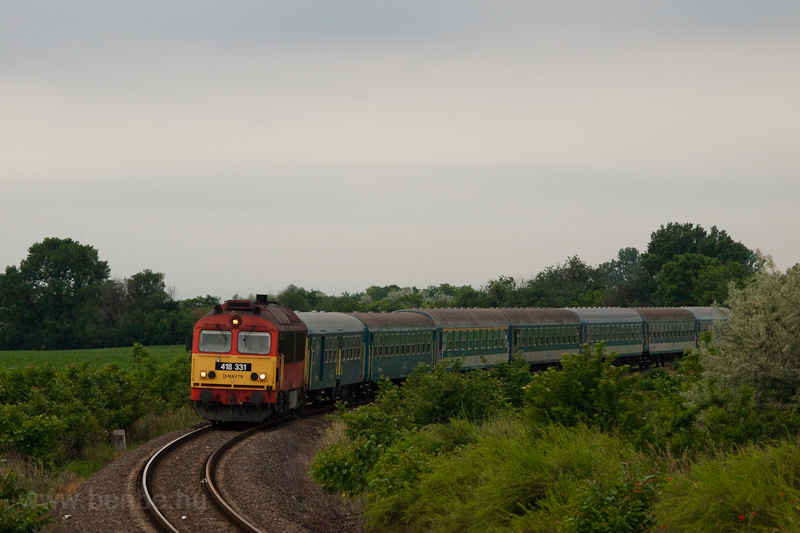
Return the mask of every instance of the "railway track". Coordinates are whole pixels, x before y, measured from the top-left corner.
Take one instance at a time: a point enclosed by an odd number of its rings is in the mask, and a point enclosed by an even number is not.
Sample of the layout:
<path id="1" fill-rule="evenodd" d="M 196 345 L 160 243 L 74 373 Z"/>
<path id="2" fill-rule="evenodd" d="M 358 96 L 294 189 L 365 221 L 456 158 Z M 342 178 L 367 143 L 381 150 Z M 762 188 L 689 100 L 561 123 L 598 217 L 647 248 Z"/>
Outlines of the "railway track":
<path id="1" fill-rule="evenodd" d="M 226 500 L 216 482 L 217 467 L 226 453 L 237 444 L 259 432 L 273 430 L 294 419 L 290 416 L 279 420 L 270 420 L 259 426 L 236 432 L 207 425 L 194 430 L 168 443 L 153 454 L 141 470 L 139 477 L 140 506 L 145 509 L 156 528 L 171 533 L 185 533 L 191 531 L 224 531 L 254 533 L 266 533 L 254 525 L 243 516 Z M 327 406 L 305 410 L 302 415 L 306 417 L 332 412 L 336 407 Z M 207 505 L 206 495 L 211 501 L 211 505 Z"/>
<path id="2" fill-rule="evenodd" d="M 219 430 L 209 425 L 196 429 L 169 443 L 154 453 L 144 466 L 140 475 L 141 504 L 157 527 L 165 532 L 176 533 L 197 530 L 234 531 L 244 531 L 248 533 L 263 533 L 234 510 L 221 494 L 215 483 L 216 467 L 220 459 L 232 446 L 259 431 L 279 426 L 280 422 L 258 426 L 230 435 L 230 431 Z M 159 473 L 160 465 L 170 460 L 174 463 L 186 463 L 184 468 L 176 468 L 173 464 L 170 472 Z M 205 498 L 197 497 L 204 490 L 214 504 L 208 506 Z M 203 460 L 204 451 L 215 446 L 214 450 Z M 206 441 L 198 446 L 196 441 Z M 194 459 L 190 464 L 186 458 Z"/>

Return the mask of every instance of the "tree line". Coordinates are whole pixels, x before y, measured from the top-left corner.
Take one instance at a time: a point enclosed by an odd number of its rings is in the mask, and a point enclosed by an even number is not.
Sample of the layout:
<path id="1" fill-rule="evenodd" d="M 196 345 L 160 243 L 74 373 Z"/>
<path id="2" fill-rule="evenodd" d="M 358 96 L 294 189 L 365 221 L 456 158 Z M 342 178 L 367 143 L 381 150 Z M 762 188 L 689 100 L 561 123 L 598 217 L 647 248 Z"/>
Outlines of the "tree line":
<path id="1" fill-rule="evenodd" d="M 100 260 L 96 249 L 70 239 L 47 238 L 29 247 L 28 255 L 18 267 L 9 265 L 0 276 L 0 350 L 25 349 L 72 349 L 129 346 L 136 342 L 145 345 L 181 344 L 198 318 L 220 300 L 209 296 L 180 301 L 175 299 L 165 285 L 164 274 L 146 270 L 123 279 L 111 279 L 108 262 Z"/>
<path id="2" fill-rule="evenodd" d="M 276 296 L 278 302 L 298 311 L 380 312 L 412 307 L 590 307 L 681 306 L 710 305 L 726 301 L 731 281 L 740 287 L 758 270 L 757 254 L 715 226 L 708 231 L 691 223 L 669 223 L 651 234 L 651 239 L 645 253 L 631 247 L 620 249 L 616 258 L 596 266 L 589 265 L 577 256 L 569 257 L 564 263 L 549 267 L 528 280 L 503 275 L 478 289 L 468 286 L 454 286 L 447 283 L 422 289 L 393 285 L 371 287 L 362 292 L 330 297 L 321 292 L 291 285 Z"/>
<path id="3" fill-rule="evenodd" d="M 529 280 L 502 276 L 477 289 L 469 285 L 459 286 L 446 283 L 422 289 L 393 285 L 368 287 L 365 291 L 334 296 L 292 285 L 272 298 L 296 311 L 380 312 L 415 307 L 508 307 L 677 306 L 708 305 L 725 302 L 731 282 L 740 287 L 759 269 L 756 254 L 715 226 L 708 230 L 690 223 L 670 223 L 653 232 L 645 253 L 631 247 L 621 249 L 616 258 L 593 267 L 574 255 L 561 264 L 548 267 Z M 21 349 L 65 349 L 128 346 L 136 342 L 145 345 L 181 344 L 198 318 L 220 301 L 211 295 L 178 301 L 165 286 L 163 274 L 146 269 L 125 279 L 111 279 L 108 263 L 99 259 L 97 249 L 70 239 L 48 238 L 31 246 L 20 266 L 8 266 L 0 276 L 0 350 Z"/>

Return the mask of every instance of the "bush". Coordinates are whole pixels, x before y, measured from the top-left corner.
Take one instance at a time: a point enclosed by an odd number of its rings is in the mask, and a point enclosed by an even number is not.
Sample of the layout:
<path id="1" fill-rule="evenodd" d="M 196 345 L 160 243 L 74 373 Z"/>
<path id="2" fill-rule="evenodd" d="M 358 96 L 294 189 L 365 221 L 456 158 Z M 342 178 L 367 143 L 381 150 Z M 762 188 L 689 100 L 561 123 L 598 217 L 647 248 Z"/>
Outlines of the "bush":
<path id="1" fill-rule="evenodd" d="M 371 499 L 380 499 L 416 484 L 421 476 L 429 471 L 433 460 L 441 454 L 453 453 L 455 450 L 476 442 L 478 427 L 462 419 L 451 419 L 448 424 L 438 424 L 430 425 L 418 432 L 409 432 L 396 444 L 385 450 L 368 475 L 368 483 Z"/>
<path id="2" fill-rule="evenodd" d="M 569 508 L 568 515 L 559 528 L 560 533 L 614 533 L 646 531 L 653 523 L 652 508 L 656 498 L 656 486 L 652 475 L 637 475 L 632 469 L 628 469 L 611 482 L 602 479 L 593 479 L 586 482 L 584 488 L 576 495 Z"/>
<path id="3" fill-rule="evenodd" d="M 432 424 L 442 424 L 454 419 L 476 422 L 485 420 L 520 403 L 520 392 L 515 386 L 526 381 L 527 363 L 517 360 L 511 364 L 507 364 L 488 370 L 476 370 L 466 373 L 442 363 L 432 368 L 421 364 L 400 387 L 388 381 L 382 382 L 375 402 L 350 412 L 344 411 L 340 414 L 346 423 L 345 435 L 348 441 L 317 453 L 310 470 L 313 479 L 329 491 L 342 491 L 347 496 L 352 496 L 367 489 L 370 483 L 371 471 L 385 452 L 406 436 L 408 432 Z"/>
<path id="4" fill-rule="evenodd" d="M 54 520 L 48 516 L 51 507 L 47 504 L 39 504 L 35 493 L 26 491 L 18 486 L 19 479 L 12 471 L 7 474 L 0 476 L 0 531 L 7 533 L 35 533 Z"/>
<path id="5" fill-rule="evenodd" d="M 582 354 L 566 355 L 561 359 L 561 368 L 552 367 L 544 372 L 537 373 L 525 390 L 525 406 L 529 419 L 535 424 L 543 425 L 552 424 L 571 426 L 582 424 L 609 429 L 617 425 L 623 410 L 622 397 L 634 385 L 634 378 L 628 375 L 629 369 L 628 365 L 614 366 L 616 353 L 607 354 L 603 343 L 592 346 L 584 345 Z"/>
<path id="6" fill-rule="evenodd" d="M 700 343 L 701 359 L 709 377 L 718 381 L 722 388 L 735 389 L 748 385 L 752 387 L 757 403 L 779 408 L 797 408 L 800 404 L 800 268 L 795 267 L 783 274 L 775 269 L 770 258 L 763 258 L 765 265 L 755 276 L 752 282 L 743 289 L 731 288 L 728 304 L 730 311 L 729 319 L 719 326 L 713 341 Z"/>
<path id="7" fill-rule="evenodd" d="M 674 476 L 664 484 L 661 502 L 655 506 L 656 525 L 664 526 L 661 531 L 686 533 L 716 531 L 723 532 L 746 531 L 796 531 L 800 516 L 800 449 L 795 441 L 787 441 L 778 445 L 764 448 L 752 447 L 743 450 L 738 454 L 702 460 L 687 473 Z"/>
<path id="8" fill-rule="evenodd" d="M 189 403 L 189 357 L 179 357 L 168 363 L 159 365 L 146 349 L 136 344 L 131 353 L 137 364 L 133 371 L 124 370 L 115 365 L 106 365 L 100 368 L 92 367 L 87 363 L 72 365 L 62 372 L 56 372 L 49 364 L 0 371 L 0 448 L 12 449 L 35 462 L 45 466 L 61 465 L 79 456 L 86 445 L 108 441 L 112 430 L 119 428 L 129 430 L 144 416 L 179 409 Z"/>
<path id="9" fill-rule="evenodd" d="M 390 493 L 372 495 L 367 513 L 370 528 L 377 531 L 481 532 L 486 531 L 555 531 L 570 511 L 569 502 L 594 478 L 617 478 L 623 470 L 623 464 L 635 462 L 637 458 L 622 440 L 582 426 L 574 428 L 549 427 L 532 434 L 520 419 L 501 417 L 475 430 L 474 443 L 456 447 L 449 453 L 440 453 L 431 459 L 426 471 L 421 474 L 418 480 Z"/>

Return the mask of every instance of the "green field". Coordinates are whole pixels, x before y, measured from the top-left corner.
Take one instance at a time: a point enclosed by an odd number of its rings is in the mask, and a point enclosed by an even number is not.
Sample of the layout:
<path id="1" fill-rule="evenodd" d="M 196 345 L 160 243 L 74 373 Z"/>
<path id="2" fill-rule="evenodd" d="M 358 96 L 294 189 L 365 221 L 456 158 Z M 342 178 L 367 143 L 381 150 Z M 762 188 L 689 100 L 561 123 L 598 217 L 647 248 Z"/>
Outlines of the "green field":
<path id="1" fill-rule="evenodd" d="M 93 366 L 101 366 L 110 363 L 114 363 L 123 368 L 128 368 L 132 367 L 131 347 L 116 348 L 88 349 L 79 350 L 25 351 L 0 351 L 0 368 L 23 368 L 30 364 L 37 365 L 48 363 L 57 369 L 63 369 L 74 363 L 88 362 Z M 160 362 L 168 362 L 179 356 L 189 356 L 183 345 L 167 345 L 146 347 Z"/>

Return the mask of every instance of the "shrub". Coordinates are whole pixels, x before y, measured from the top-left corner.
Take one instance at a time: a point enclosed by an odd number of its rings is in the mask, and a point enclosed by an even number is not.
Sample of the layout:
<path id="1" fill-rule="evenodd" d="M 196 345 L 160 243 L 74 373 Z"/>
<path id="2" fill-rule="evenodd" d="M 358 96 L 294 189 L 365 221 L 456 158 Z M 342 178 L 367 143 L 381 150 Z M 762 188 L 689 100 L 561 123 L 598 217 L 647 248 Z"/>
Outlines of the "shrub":
<path id="1" fill-rule="evenodd" d="M 7 474 L 0 475 L 0 531 L 7 533 L 34 533 L 54 520 L 48 516 L 51 507 L 47 504 L 39 504 L 35 493 L 26 491 L 18 486 L 19 479 L 12 471 Z"/>
<path id="2" fill-rule="evenodd" d="M 520 419 L 502 417 L 483 425 L 475 434 L 475 443 L 457 447 L 450 453 L 440 453 L 430 461 L 428 471 L 422 473 L 416 483 L 410 483 L 391 493 L 372 496 L 367 513 L 370 528 L 377 531 L 434 531 L 438 532 L 529 531 L 554 531 L 569 511 L 568 503 L 587 481 L 597 477 L 615 478 L 621 473 L 623 464 L 637 459 L 622 440 L 582 426 L 574 428 L 548 427 L 532 434 Z"/>
<path id="3" fill-rule="evenodd" d="M 48 466 L 61 465 L 77 457 L 87 445 L 107 441 L 112 430 L 119 428 L 130 430 L 136 421 L 147 415 L 161 413 L 167 410 L 177 410 L 188 403 L 189 357 L 180 357 L 162 365 L 144 348 L 136 344 L 131 352 L 137 367 L 132 371 L 122 369 L 115 365 L 108 365 L 98 368 L 85 363 L 70 365 L 65 371 L 57 372 L 48 364 L 0 371 L 0 448 L 11 448 L 39 464 Z"/>
<path id="4" fill-rule="evenodd" d="M 627 469 L 611 482 L 601 478 L 588 480 L 570 504 L 567 518 L 560 524 L 559 533 L 617 533 L 646 531 L 653 523 L 652 508 L 656 498 L 656 487 L 653 476 L 637 474 L 631 469 Z"/>
<path id="5" fill-rule="evenodd" d="M 661 531 L 686 533 L 714 531 L 726 532 L 743 531 L 795 531 L 800 520 L 800 449 L 795 441 L 787 441 L 775 446 L 746 448 L 739 454 L 701 460 L 687 474 L 677 474 L 663 485 L 662 501 L 655 506 L 656 526 L 662 525 Z"/>
<path id="6" fill-rule="evenodd" d="M 702 362 L 708 376 L 718 381 L 722 388 L 736 389 L 746 385 L 752 386 L 757 403 L 778 407 L 800 407 L 800 268 L 795 267 L 783 274 L 775 269 L 770 258 L 763 258 L 765 265 L 755 276 L 752 282 L 742 289 L 731 288 L 728 304 L 730 311 L 729 319 L 719 326 L 713 341 L 701 343 L 700 349 Z"/>
<path id="7" fill-rule="evenodd" d="M 561 369 L 553 367 L 544 372 L 537 373 L 525 390 L 525 406 L 529 419 L 535 424 L 547 424 L 552 423 L 567 426 L 582 424 L 608 429 L 616 426 L 623 409 L 621 398 L 633 385 L 635 378 L 628 376 L 629 366 L 613 366 L 616 353 L 607 354 L 603 343 L 592 346 L 584 345 L 582 354 L 566 355 L 561 359 Z"/>

